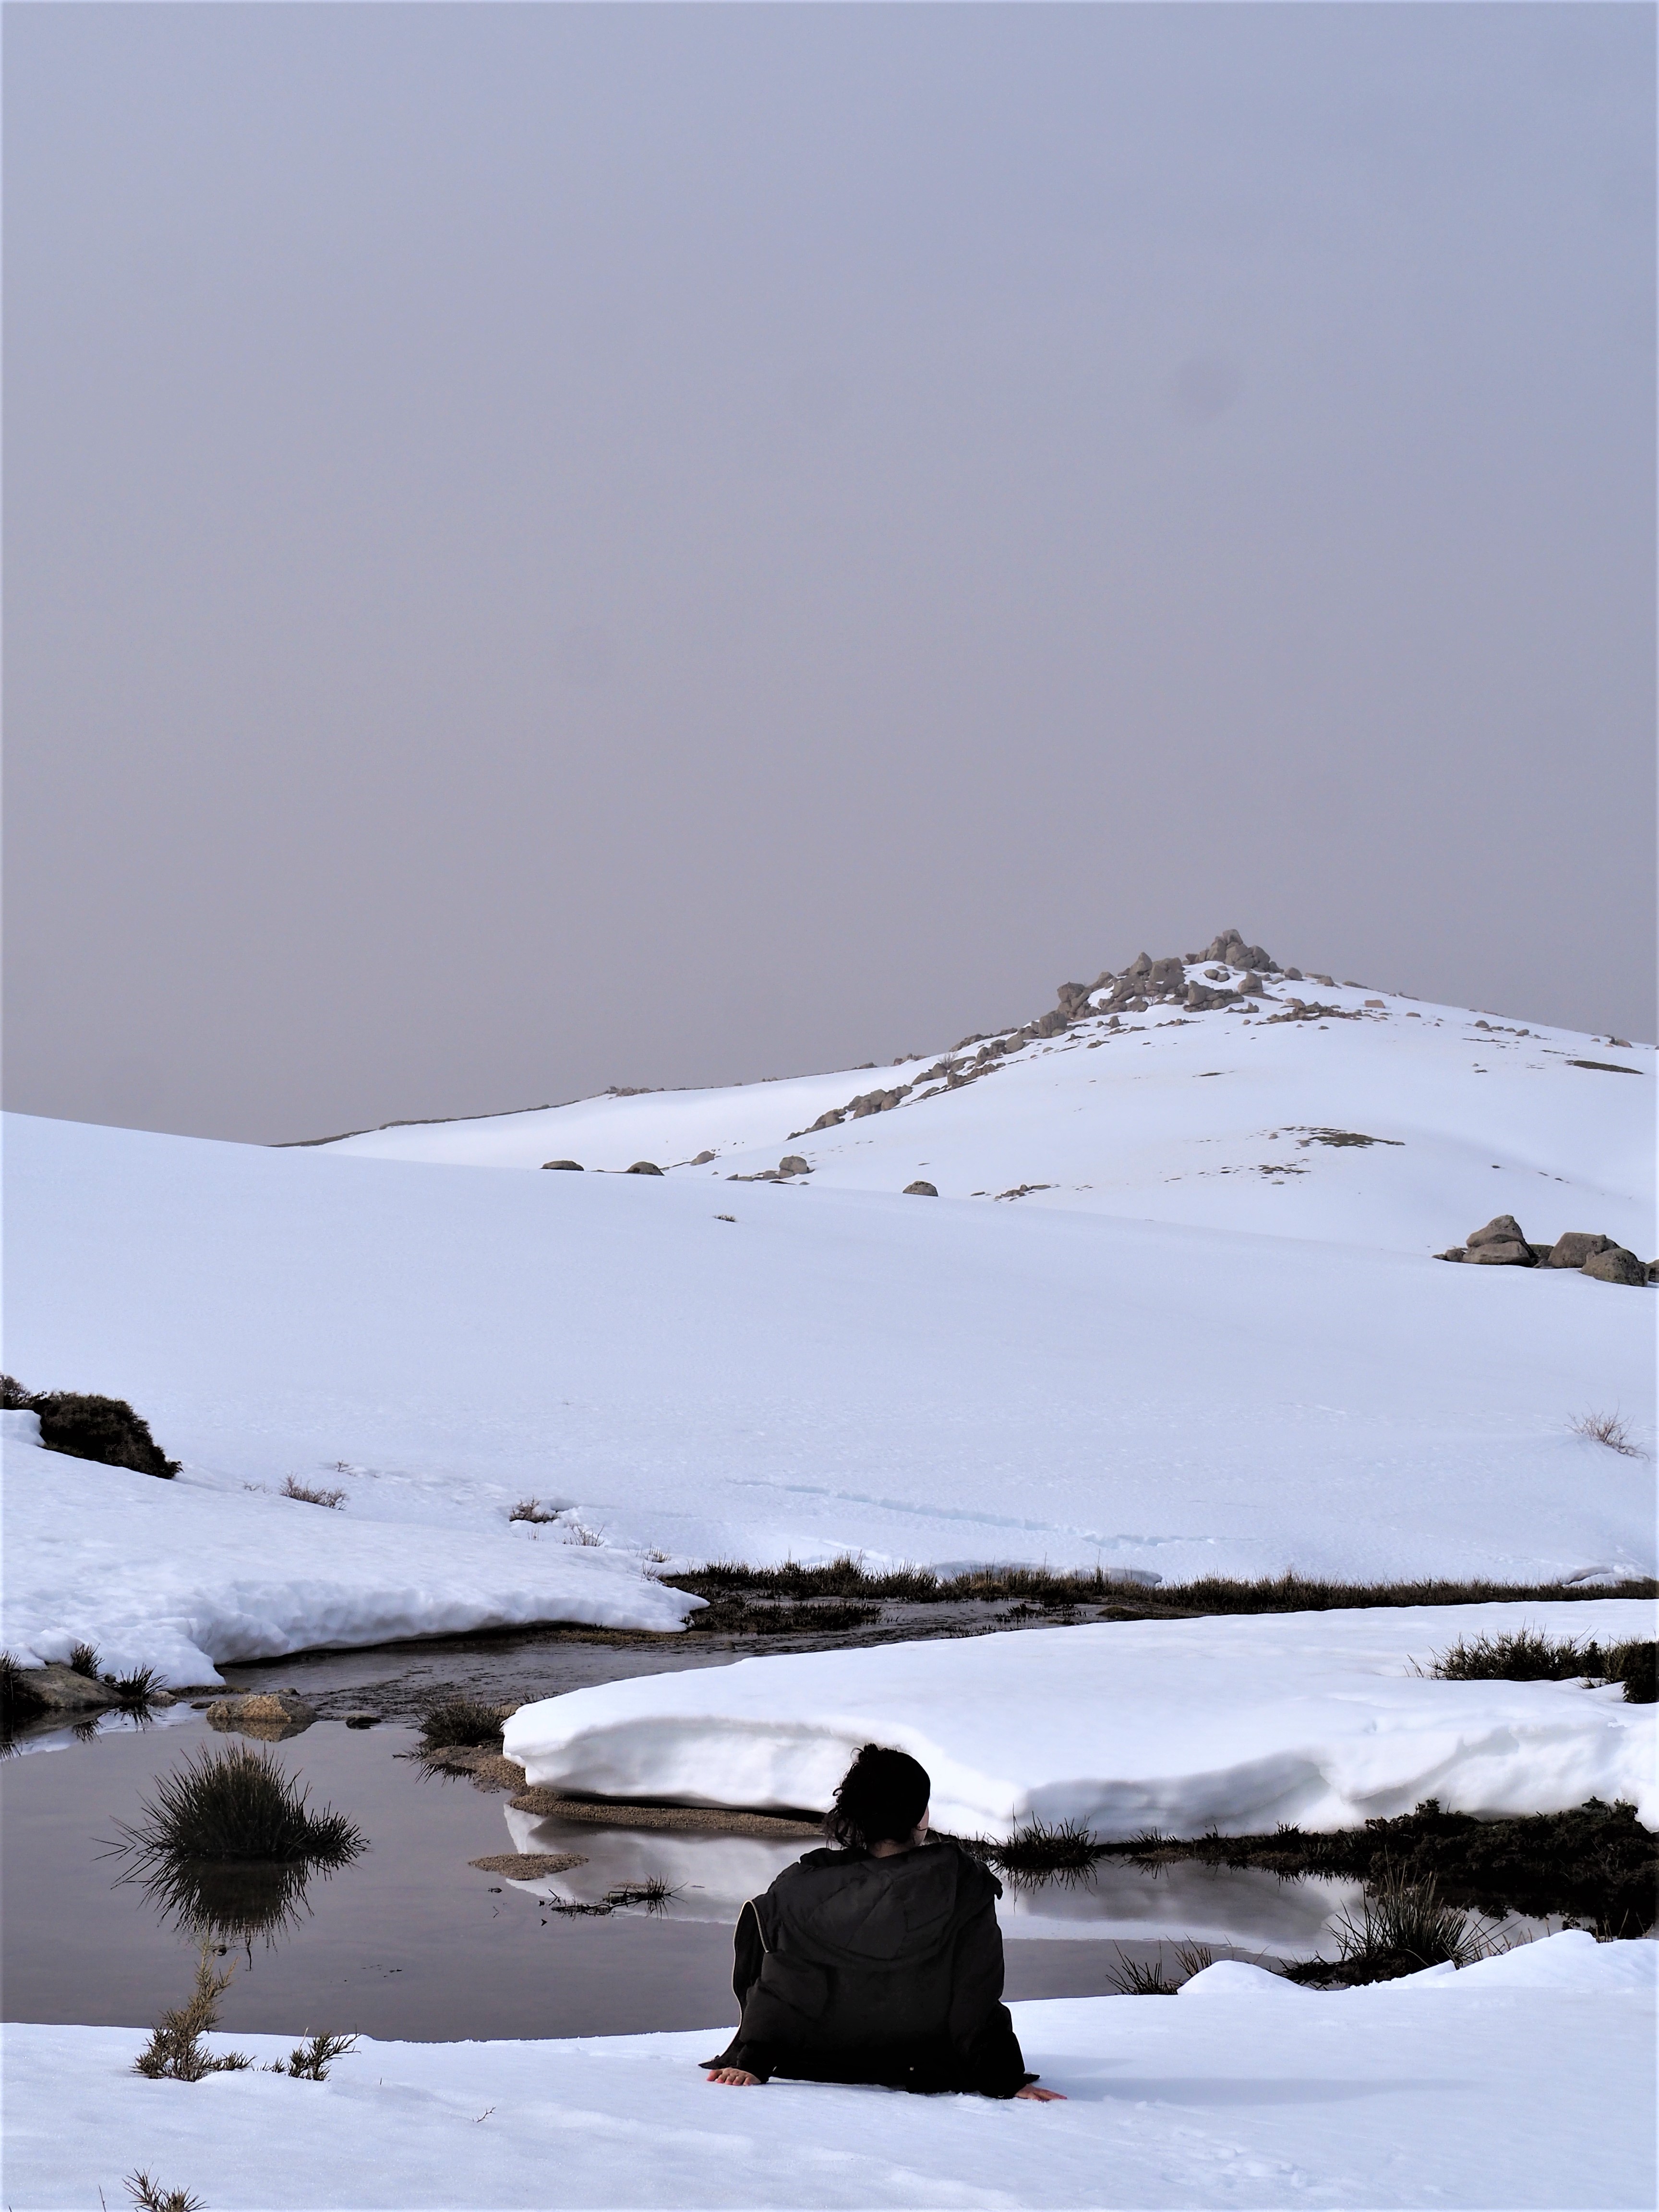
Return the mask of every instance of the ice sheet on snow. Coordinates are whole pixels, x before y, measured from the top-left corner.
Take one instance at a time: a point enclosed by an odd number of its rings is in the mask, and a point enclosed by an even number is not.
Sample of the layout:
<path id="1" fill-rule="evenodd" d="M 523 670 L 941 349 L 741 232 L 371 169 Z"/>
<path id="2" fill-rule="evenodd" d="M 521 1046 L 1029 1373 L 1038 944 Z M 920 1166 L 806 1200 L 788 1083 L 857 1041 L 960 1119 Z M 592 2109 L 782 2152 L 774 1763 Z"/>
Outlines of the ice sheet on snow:
<path id="1" fill-rule="evenodd" d="M 363 2044 L 319 2084 L 249 2071 L 189 2085 L 143 2081 L 131 2072 L 141 2032 L 11 2025 L 4 2032 L 7 2197 L 19 2207 L 118 2203 L 121 2177 L 142 2164 L 166 2187 L 189 2187 L 220 2212 L 269 2212 L 276 2173 L 283 2208 L 588 2208 L 1044 2207 L 1320 2207 L 1553 2208 L 1553 2212 L 1647 2212 L 1655 2199 L 1655 2007 L 1650 1976 L 1632 1987 L 1619 1966 L 1649 1944 L 1574 1948 L 1569 1972 L 1551 1985 L 1421 1977 L 1367 1991 L 1290 1991 L 1249 1973 L 1224 1997 L 1194 1982 L 1187 2003 L 1120 1997 L 1020 2003 L 1012 2008 L 1028 2063 L 1070 2101 L 1046 2106 L 779 2082 L 751 2093 L 709 2087 L 694 2063 L 723 2042 L 726 2030 L 549 2043 Z M 286 2056 L 293 2037 L 220 2038 L 263 2063 Z M 1533 1950 L 1559 1957 L 1561 1937 Z"/>
<path id="2" fill-rule="evenodd" d="M 304 1502 L 201 1486 L 186 1473 L 169 1481 L 42 1449 L 34 1413 L 2 1413 L 5 1580 L 0 1603 L 0 1643 L 26 1666 L 64 1660 L 76 1640 L 92 1641 L 111 1672 L 149 1665 L 166 1686 L 213 1682 L 219 1662 L 553 1620 L 665 1631 L 678 1629 L 698 1601 L 663 1587 L 626 1556 L 554 1543 L 529 1547 L 489 1530 L 462 1534 L 427 1526 L 357 1521 Z"/>
<path id="3" fill-rule="evenodd" d="M 1004 1835 L 1021 1822 L 1081 1820 L 1102 1838 L 1125 1838 L 1154 1826 L 1175 1835 L 1262 1832 L 1282 1821 L 1325 1832 L 1407 1811 L 1432 1795 L 1449 1809 L 1513 1814 L 1565 1809 L 1594 1796 L 1632 1801 L 1648 1826 L 1659 1826 L 1656 1706 L 1624 1704 L 1620 1690 L 1556 1682 L 1444 1681 L 1414 1674 L 1455 1641 L 1533 1626 L 1553 1636 L 1613 1642 L 1654 1633 L 1652 1604 L 1613 1599 L 1533 1605 L 1397 1608 L 1117 1623 L 745 1660 L 728 1668 L 617 1681 L 524 1706 L 508 1720 L 504 1747 L 534 1781 L 578 1793 L 713 1804 L 823 1809 L 858 1746 L 873 1739 L 909 1750 L 933 1775 L 934 1825 L 954 1833 Z"/>

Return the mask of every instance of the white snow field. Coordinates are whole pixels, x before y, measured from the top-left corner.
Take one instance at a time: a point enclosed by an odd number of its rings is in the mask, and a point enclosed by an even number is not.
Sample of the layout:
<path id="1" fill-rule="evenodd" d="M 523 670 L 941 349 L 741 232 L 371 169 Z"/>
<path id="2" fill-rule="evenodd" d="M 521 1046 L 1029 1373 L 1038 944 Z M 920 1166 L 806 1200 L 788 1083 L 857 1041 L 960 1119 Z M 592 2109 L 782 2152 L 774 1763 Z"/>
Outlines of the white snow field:
<path id="1" fill-rule="evenodd" d="M 743 2208 L 1443 2206 L 1620 2212 L 1655 2203 L 1656 1945 L 1565 1933 L 1475 1966 L 1342 1992 L 1305 1992 L 1245 1964 L 1219 1963 L 1188 1983 L 1176 2001 L 1123 1997 L 1033 2002 L 1012 2007 L 1028 2063 L 1069 2101 L 1048 2106 L 778 2081 L 742 2092 L 708 2085 L 695 2063 L 721 2046 L 727 2030 L 550 2043 L 362 2044 L 319 2084 L 246 2071 L 186 2084 L 136 2078 L 130 2067 L 144 2038 L 126 2029 L 12 2026 L 4 2030 L 5 2197 L 20 2212 L 119 2203 L 121 2179 L 140 2166 L 165 2188 L 189 2188 L 218 2212 L 292 2208 Z M 215 2038 L 264 2063 L 287 2055 L 288 2038 Z"/>
<path id="2" fill-rule="evenodd" d="M 1547 1681 L 1446 1681 L 1414 1674 L 1456 1641 L 1528 1627 L 1609 1644 L 1655 1635 L 1655 1606 L 1630 1599 L 1565 1604 L 1390 1608 L 1118 1623 L 742 1660 L 726 1668 L 622 1680 L 521 1706 L 507 1723 L 503 1747 L 535 1783 L 578 1795 L 823 1811 L 859 1745 L 874 1739 L 908 1750 L 932 1774 L 933 1825 L 953 1834 L 1006 1837 L 1021 1823 L 1079 1821 L 1102 1838 L 1121 1840 L 1155 1826 L 1175 1835 L 1264 1832 L 1280 1822 L 1328 1832 L 1407 1812 L 1431 1795 L 1449 1809 L 1490 1815 L 1568 1810 L 1593 1796 L 1632 1802 L 1645 1826 L 1659 1827 L 1659 1706 L 1624 1704 L 1621 1687 Z"/>
<path id="3" fill-rule="evenodd" d="M 11 1116 L 5 1121 L 6 1368 L 31 1387 L 100 1390 L 131 1400 L 185 1471 L 169 1493 L 58 1465 L 58 1527 L 90 1541 L 94 1498 L 224 1515 L 219 1556 L 316 1568 L 313 1595 L 284 1620 L 216 1581 L 197 1590 L 221 1624 L 196 1649 L 219 1657 L 526 1618 L 538 1603 L 582 1620 L 574 1592 L 623 1589 L 562 1556 L 590 1547 L 634 1566 L 635 1619 L 663 1619 L 639 1571 L 720 1559 L 1049 1564 L 1174 1583 L 1206 1573 L 1571 1582 L 1654 1571 L 1654 1466 L 1573 1433 L 1587 1412 L 1620 1413 L 1640 1451 L 1654 1445 L 1654 1294 L 1562 1270 L 1443 1265 L 1428 1255 L 1504 1208 L 1540 1243 L 1580 1227 L 1653 1249 L 1654 1054 L 1350 990 L 1280 984 L 1247 1011 L 1088 1017 L 954 1089 L 934 1080 L 892 1107 L 799 1139 L 790 1133 L 902 1070 L 594 1102 L 546 1113 L 383 1132 L 323 1148 L 267 1149 Z M 55 1510 L 37 1480 L 9 1525 L 8 1588 L 35 1639 L 68 1627 L 66 1576 L 49 1549 Z M 563 1154 L 612 1169 L 656 1158 L 665 1176 L 520 1171 Z M 273 1498 L 289 1474 L 344 1492 L 338 1512 Z M 171 1626 L 131 1655 L 172 1669 L 189 1634 Z M 728 1182 L 788 1153 L 816 1164 L 787 1182 Z M 98 1640 L 112 1650 L 143 1589 L 137 1573 Z M 508 1525 L 513 1504 L 534 1497 L 556 1522 Z M 1335 1011 L 1291 1020 L 1291 989 Z M 903 1195 L 919 1175 L 945 1194 Z"/>
<path id="4" fill-rule="evenodd" d="M 272 1496 L 210 1487 L 185 1473 L 170 1482 L 41 1449 L 37 1414 L 0 1413 L 5 1477 L 4 1525 L 7 1570 L 0 1598 L 0 1643 L 24 1666 L 66 1661 L 76 1641 L 94 1642 L 110 1672 L 148 1664 L 166 1686 L 200 1686 L 217 1680 L 216 1661 L 271 1656 L 314 1647 L 379 1643 L 408 1636 L 559 1618 L 605 1626 L 676 1630 L 697 1601 L 641 1575 L 635 1560 L 599 1549 L 511 1542 L 503 1530 L 454 1531 L 419 1525 L 405 1529 Z"/>

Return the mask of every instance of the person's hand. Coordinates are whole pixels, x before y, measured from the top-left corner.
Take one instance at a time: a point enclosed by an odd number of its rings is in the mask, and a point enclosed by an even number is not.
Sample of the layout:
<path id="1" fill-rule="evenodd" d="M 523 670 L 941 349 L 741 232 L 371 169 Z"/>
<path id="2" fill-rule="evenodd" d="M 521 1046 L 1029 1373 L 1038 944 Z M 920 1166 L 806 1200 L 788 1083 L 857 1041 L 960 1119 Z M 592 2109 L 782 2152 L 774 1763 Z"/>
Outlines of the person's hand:
<path id="1" fill-rule="evenodd" d="M 1032 2084 L 1023 2087 L 1015 2093 L 1015 2099 L 1033 2101 L 1066 2101 L 1063 2093 L 1060 2093 Z"/>
<path id="2" fill-rule="evenodd" d="M 731 2086 L 762 2086 L 759 2077 L 738 2067 L 727 2067 L 715 2069 L 708 2075 L 707 2079 L 711 2083 L 720 2083 Z"/>

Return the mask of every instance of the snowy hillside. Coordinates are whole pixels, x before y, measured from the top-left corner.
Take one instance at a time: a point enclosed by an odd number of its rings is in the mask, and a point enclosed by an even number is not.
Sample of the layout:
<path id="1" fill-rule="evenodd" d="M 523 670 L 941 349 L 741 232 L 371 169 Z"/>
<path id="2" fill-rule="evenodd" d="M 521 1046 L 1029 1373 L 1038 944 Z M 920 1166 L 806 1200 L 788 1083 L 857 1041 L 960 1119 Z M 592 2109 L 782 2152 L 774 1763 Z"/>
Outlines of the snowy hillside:
<path id="1" fill-rule="evenodd" d="M 1289 977 L 1239 995 L 1206 970 L 1177 966 L 1184 998 L 1152 1004 L 1133 975 L 1006 1040 L 1013 1051 L 959 1054 L 955 1086 L 929 1062 L 715 1092 L 665 1093 L 274 1151 L 10 1116 L 6 1156 L 7 1369 L 31 1386 L 112 1391 L 138 1405 L 198 1496 L 298 1478 L 341 1491 L 339 1512 L 270 1501 L 319 1556 L 356 1524 L 489 1538 L 500 1548 L 502 1591 L 528 1589 L 520 1546 L 601 1541 L 635 1560 L 824 1559 L 843 1550 L 942 1566 L 1018 1559 L 1162 1577 L 1300 1571 L 1374 1580 L 1433 1573 L 1539 1582 L 1654 1571 L 1654 1466 L 1573 1432 L 1587 1412 L 1619 1412 L 1640 1449 L 1653 1447 L 1653 1294 L 1559 1267 L 1446 1266 L 1429 1255 L 1505 1211 L 1540 1244 L 1583 1230 L 1652 1254 L 1653 1053 Z M 557 1522 L 508 1527 L 511 1506 L 534 1496 Z M 808 1164 L 783 1181 L 738 1181 L 789 1157 Z M 586 1173 L 520 1171 L 557 1156 L 585 1159 Z M 848 1115 L 881 1082 L 902 1098 Z M 609 1172 L 646 1158 L 663 1176 Z"/>
<path id="2" fill-rule="evenodd" d="M 1261 979 L 1206 960 L 1181 965 L 1181 987 L 1157 1001 L 1109 984 L 1018 1030 L 882 1070 L 858 1069 L 721 1090 L 607 1096 L 554 1109 L 469 1121 L 394 1127 L 338 1140 L 327 1149 L 352 1157 L 527 1170 L 559 1158 L 613 1174 L 643 1160 L 709 1188 L 800 1160 L 794 1188 L 898 1191 L 920 1178 L 945 1196 L 1425 1253 L 1449 1247 L 1496 1213 L 1515 1213 L 1528 1237 L 1548 1243 L 1566 1230 L 1602 1231 L 1650 1259 L 1659 1248 L 1654 1205 L 1655 1053 L 1369 991 L 1282 978 L 1241 994 L 1233 987 Z"/>

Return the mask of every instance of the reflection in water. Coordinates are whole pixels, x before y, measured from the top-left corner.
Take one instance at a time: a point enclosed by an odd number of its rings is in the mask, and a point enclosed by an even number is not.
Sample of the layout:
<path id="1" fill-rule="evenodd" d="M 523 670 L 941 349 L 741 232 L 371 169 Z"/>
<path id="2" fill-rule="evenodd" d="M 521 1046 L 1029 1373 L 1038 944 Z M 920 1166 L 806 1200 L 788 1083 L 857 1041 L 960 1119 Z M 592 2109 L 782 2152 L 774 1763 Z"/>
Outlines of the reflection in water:
<path id="1" fill-rule="evenodd" d="M 1359 1884 L 1342 1880 L 1281 1880 L 1275 1873 L 1180 1863 L 1153 1871 L 1118 1860 L 1103 1862 L 1083 1878 L 1006 1884 L 998 1915 L 1009 1939 L 1197 1940 L 1303 1957 L 1317 1949 L 1341 1912 L 1358 1900 Z M 708 1832 L 611 1829 L 505 1808 L 504 1814 L 516 1853 L 580 1854 L 580 1862 L 536 1880 L 513 1881 L 512 1886 L 567 1905 L 594 1906 L 655 1879 L 670 1890 L 659 1907 L 669 1918 L 733 1923 L 744 1900 L 763 1890 L 809 1846 L 797 1840 L 772 1841 Z"/>
<path id="2" fill-rule="evenodd" d="M 112 1853 L 129 1862 L 120 1883 L 136 1883 L 161 1916 L 198 1941 L 250 1942 L 257 1932 L 270 1944 L 299 1921 L 311 1875 L 327 1875 L 354 1863 L 368 1844 L 356 1824 L 329 1808 L 314 1814 L 307 1805 L 308 1792 L 270 1754 L 240 1746 L 206 1751 L 159 1779 L 154 1799 L 142 1800 L 137 1820 L 119 1823 Z"/>

